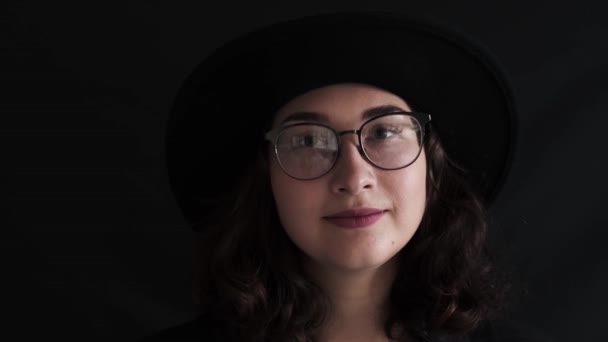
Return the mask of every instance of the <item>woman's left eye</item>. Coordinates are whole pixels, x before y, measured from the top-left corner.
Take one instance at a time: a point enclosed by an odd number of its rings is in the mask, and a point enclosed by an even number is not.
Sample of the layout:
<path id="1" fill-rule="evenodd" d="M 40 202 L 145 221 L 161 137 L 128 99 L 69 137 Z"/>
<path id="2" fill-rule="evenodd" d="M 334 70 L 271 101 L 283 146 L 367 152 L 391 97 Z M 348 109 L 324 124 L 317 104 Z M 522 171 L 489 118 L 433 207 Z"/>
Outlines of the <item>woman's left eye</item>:
<path id="1" fill-rule="evenodd" d="M 396 127 L 377 127 L 372 130 L 372 138 L 379 139 L 385 139 L 399 133 L 401 131 Z"/>

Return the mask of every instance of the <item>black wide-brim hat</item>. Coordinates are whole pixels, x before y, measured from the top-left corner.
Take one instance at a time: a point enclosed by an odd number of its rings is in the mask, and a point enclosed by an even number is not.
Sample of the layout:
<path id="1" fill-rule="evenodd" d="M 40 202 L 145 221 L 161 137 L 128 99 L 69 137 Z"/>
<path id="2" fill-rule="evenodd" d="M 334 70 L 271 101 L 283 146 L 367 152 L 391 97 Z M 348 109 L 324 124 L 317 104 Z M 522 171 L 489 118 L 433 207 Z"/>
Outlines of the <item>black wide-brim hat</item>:
<path id="1" fill-rule="evenodd" d="M 511 92 L 505 77 L 494 58 L 480 46 L 461 35 L 428 23 L 387 13 L 357 13 L 349 12 L 317 15 L 281 22 L 252 31 L 221 46 L 199 64 L 188 77 L 177 94 L 167 125 L 166 153 L 169 181 L 179 206 L 190 224 L 201 222 L 216 209 L 217 200 L 233 187 L 255 158 L 275 112 L 284 104 L 295 96 L 324 85 L 349 82 L 364 83 L 384 89 L 401 97 L 418 111 L 432 114 L 432 128 L 437 132 L 450 159 L 464 170 L 471 185 L 480 192 L 487 204 L 491 203 L 500 189 L 508 172 L 515 142 L 515 111 Z"/>

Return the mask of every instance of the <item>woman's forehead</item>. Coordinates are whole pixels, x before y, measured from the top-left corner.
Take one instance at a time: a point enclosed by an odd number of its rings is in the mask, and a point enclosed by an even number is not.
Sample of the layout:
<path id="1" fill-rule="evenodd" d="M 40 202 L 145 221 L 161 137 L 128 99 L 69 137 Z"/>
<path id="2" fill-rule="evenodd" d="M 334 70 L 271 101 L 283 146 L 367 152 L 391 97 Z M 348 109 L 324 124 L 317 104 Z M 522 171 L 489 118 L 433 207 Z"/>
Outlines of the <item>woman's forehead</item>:
<path id="1" fill-rule="evenodd" d="M 341 113 L 351 113 L 354 115 L 360 115 L 362 119 L 371 114 L 381 114 L 380 111 L 411 111 L 411 109 L 405 100 L 397 95 L 388 91 L 372 85 L 359 83 L 339 83 L 313 89 L 297 96 L 293 98 L 280 107 L 275 116 L 273 122 L 273 127 L 282 122 L 287 118 L 295 115 L 304 117 L 303 113 L 311 113 L 306 115 L 311 116 L 317 113 L 323 116 L 329 116 Z"/>

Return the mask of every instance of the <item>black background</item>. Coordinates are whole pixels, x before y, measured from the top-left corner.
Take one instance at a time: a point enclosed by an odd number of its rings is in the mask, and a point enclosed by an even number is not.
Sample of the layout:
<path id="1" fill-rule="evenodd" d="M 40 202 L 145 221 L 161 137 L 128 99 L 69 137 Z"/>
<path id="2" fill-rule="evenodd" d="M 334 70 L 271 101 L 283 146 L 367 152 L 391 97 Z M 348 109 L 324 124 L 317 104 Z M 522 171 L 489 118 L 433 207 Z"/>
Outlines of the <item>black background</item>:
<path id="1" fill-rule="evenodd" d="M 80 1 L 4 1 L 0 7 L 0 146 L 2 211 L 2 272 L 4 324 L 27 340 L 40 337 L 87 341 L 127 341 L 192 318 L 191 289 L 192 236 L 171 195 L 166 178 L 162 145 L 167 112 L 179 85 L 195 65 L 217 45 L 248 30 L 281 19 L 331 10 L 350 9 L 392 10 L 424 17 L 465 33 L 488 48 L 500 60 L 512 83 L 520 114 L 519 144 L 512 174 L 492 211 L 492 237 L 505 251 L 529 290 L 515 318 L 555 341 L 608 341 L 605 327 L 608 281 L 607 223 L 604 197 L 607 193 L 606 130 L 608 122 L 608 55 L 606 7 L 588 0 L 558 2 L 480 1 L 338 1 L 274 2 L 178 2 L 146 1 L 102 2 Z"/>

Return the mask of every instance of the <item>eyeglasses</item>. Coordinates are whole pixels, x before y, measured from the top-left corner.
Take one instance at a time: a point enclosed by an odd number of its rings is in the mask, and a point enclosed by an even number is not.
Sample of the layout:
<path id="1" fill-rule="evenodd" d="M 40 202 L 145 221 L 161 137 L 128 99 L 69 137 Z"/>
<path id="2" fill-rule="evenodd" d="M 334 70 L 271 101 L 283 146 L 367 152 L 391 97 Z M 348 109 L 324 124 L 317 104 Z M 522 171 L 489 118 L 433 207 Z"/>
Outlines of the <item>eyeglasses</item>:
<path id="1" fill-rule="evenodd" d="M 297 123 L 284 126 L 270 131 L 265 134 L 265 139 L 273 143 L 275 155 L 280 166 L 286 174 L 296 179 L 309 180 L 321 177 L 332 169 L 340 155 L 340 137 L 346 134 L 357 134 L 359 143 L 358 148 L 362 156 L 371 164 L 381 169 L 388 170 L 394 170 L 404 168 L 415 162 L 421 152 L 426 128 L 431 119 L 431 115 L 417 112 L 393 112 L 374 117 L 367 121 L 357 130 L 338 131 L 327 125 L 316 123 Z"/>

